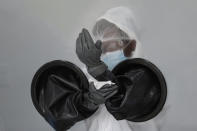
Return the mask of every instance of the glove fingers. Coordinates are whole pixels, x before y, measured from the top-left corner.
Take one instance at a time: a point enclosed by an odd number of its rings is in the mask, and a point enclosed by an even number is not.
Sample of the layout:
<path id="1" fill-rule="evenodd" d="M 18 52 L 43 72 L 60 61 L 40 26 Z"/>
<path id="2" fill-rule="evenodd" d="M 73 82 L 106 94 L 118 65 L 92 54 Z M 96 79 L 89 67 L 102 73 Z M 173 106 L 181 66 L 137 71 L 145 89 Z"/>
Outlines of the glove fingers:
<path id="1" fill-rule="evenodd" d="M 110 98 L 111 97 L 118 92 L 118 86 L 116 85 L 108 85 L 110 84 L 107 85 L 100 90 L 99 91 L 105 98 L 106 99 Z"/>
<path id="2" fill-rule="evenodd" d="M 84 47 L 88 49 L 87 41 L 86 41 L 83 31 L 81 34 L 81 42 L 83 46 Z"/>
<path id="3" fill-rule="evenodd" d="M 104 92 L 118 89 L 118 86 L 117 85 L 113 85 L 107 84 L 105 85 L 99 89 L 99 91 Z"/>
<path id="4" fill-rule="evenodd" d="M 80 61 L 84 62 L 85 59 L 83 59 L 84 57 L 84 44 L 82 42 L 82 33 L 80 33 L 78 39 L 77 38 L 76 51 L 77 55 L 80 60 Z"/>
<path id="5" fill-rule="evenodd" d="M 85 52 L 83 53 L 87 53 L 88 49 L 90 49 L 89 44 L 87 43 L 89 43 L 86 38 L 84 33 L 82 32 L 81 31 L 82 36 L 81 34 L 81 41 L 84 48 L 83 48 Z"/>
<path id="6" fill-rule="evenodd" d="M 78 37 L 76 41 L 76 51 L 77 55 L 81 54 L 82 50 L 81 42 L 80 41 L 80 37 Z"/>
<path id="7" fill-rule="evenodd" d="M 111 97 L 117 93 L 118 91 L 119 90 L 114 90 L 114 91 L 109 93 L 104 96 L 105 100 L 109 99 Z"/>
<path id="8" fill-rule="evenodd" d="M 80 42 L 79 42 L 82 48 L 82 52 L 86 51 L 85 50 L 85 45 L 82 40 L 83 34 L 81 32 L 79 35 Z"/>
<path id="9" fill-rule="evenodd" d="M 92 38 L 87 29 L 83 29 L 82 31 L 85 37 L 86 43 L 87 41 L 87 45 L 89 48 L 93 48 L 94 46 L 94 42 Z"/>
<path id="10" fill-rule="evenodd" d="M 119 89 L 115 88 L 112 88 L 114 89 L 110 89 L 105 91 L 101 91 L 101 93 L 106 94 L 110 93 Z"/>

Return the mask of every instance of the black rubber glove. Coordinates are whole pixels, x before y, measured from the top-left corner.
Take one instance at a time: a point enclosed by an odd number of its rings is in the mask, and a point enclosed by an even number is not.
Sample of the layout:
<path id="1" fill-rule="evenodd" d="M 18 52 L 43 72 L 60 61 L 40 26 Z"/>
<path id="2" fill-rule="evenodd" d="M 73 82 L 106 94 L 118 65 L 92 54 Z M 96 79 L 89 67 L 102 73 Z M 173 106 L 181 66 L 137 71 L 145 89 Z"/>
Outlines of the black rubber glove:
<path id="1" fill-rule="evenodd" d="M 104 102 L 108 99 L 110 98 L 118 92 L 118 86 L 115 84 L 106 84 L 99 89 L 97 91 L 104 97 L 105 101 Z"/>
<path id="2" fill-rule="evenodd" d="M 89 73 L 95 78 L 100 75 L 104 73 L 107 69 L 107 67 L 105 63 L 100 60 L 100 58 L 102 53 L 101 46 L 102 43 L 99 39 L 95 44 L 92 38 L 87 29 L 83 29 L 81 33 L 80 32 L 78 39 L 77 37 L 76 46 L 76 51 L 77 55 L 81 62 L 83 62 L 86 66 Z"/>
<path id="3" fill-rule="evenodd" d="M 106 84 L 99 89 L 96 89 L 93 82 L 91 82 L 89 86 L 89 92 L 84 94 L 83 106 L 88 108 L 89 109 L 96 109 L 100 104 L 104 104 L 107 99 L 111 97 L 115 94 L 116 94 L 118 90 L 117 91 L 118 86 L 114 85 Z"/>

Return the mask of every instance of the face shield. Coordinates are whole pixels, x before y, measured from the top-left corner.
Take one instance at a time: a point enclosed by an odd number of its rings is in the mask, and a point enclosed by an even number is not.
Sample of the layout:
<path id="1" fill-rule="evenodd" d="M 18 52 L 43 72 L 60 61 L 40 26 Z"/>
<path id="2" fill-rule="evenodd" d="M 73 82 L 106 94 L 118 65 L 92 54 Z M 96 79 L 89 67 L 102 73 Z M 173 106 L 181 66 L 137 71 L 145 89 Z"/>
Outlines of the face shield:
<path id="1" fill-rule="evenodd" d="M 106 20 L 103 19 L 96 23 L 96 24 L 93 30 L 93 33 L 95 40 L 101 40 L 102 42 L 102 50 L 104 54 L 108 52 L 112 52 L 114 51 L 121 50 L 127 47 L 127 46 L 131 41 L 126 33 L 124 32 L 114 24 L 109 22 Z"/>

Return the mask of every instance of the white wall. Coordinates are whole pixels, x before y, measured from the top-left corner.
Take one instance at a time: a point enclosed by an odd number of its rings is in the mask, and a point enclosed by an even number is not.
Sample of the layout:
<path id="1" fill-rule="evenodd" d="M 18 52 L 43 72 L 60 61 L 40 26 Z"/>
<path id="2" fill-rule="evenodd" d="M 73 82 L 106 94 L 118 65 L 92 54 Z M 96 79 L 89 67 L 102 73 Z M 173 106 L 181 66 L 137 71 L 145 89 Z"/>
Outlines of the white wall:
<path id="1" fill-rule="evenodd" d="M 196 86 L 197 62 L 195 56 L 197 56 L 197 25 L 196 27 L 197 19 L 197 1 L 193 0 L 187 0 L 183 1 L 179 0 L 105 0 L 85 0 L 81 1 L 77 0 L 68 1 L 64 0 L 0 0 L 0 131 L 52 131 L 51 127 L 45 122 L 33 107 L 30 96 L 30 86 L 32 78 L 36 70 L 43 64 L 51 60 L 58 59 L 63 59 L 71 61 L 78 65 L 82 65 L 77 58 L 75 54 L 75 41 L 78 34 L 82 27 L 90 29 L 96 18 L 109 8 L 121 5 L 131 8 L 134 12 L 141 26 L 141 41 L 143 45 L 146 56 L 160 68 L 166 77 L 169 91 L 168 102 L 170 106 L 166 117 L 166 121 L 164 125 L 163 131 L 193 131 L 197 130 L 197 112 L 196 114 L 197 106 L 197 90 Z M 70 130 L 74 131 L 78 131 L 80 127 L 80 122 Z"/>

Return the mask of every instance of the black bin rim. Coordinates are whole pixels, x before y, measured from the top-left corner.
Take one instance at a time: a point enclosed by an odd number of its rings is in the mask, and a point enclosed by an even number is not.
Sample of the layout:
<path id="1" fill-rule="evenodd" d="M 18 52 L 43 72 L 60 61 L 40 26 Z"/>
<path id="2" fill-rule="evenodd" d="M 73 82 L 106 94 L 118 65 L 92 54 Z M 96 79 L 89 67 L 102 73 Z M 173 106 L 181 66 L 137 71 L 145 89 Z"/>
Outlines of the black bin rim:
<path id="1" fill-rule="evenodd" d="M 56 66 L 58 66 L 68 68 L 74 71 L 79 73 L 79 77 L 80 77 L 84 84 L 85 85 L 87 84 L 88 86 L 88 81 L 85 75 L 79 67 L 72 63 L 68 61 L 62 60 L 54 60 L 52 61 L 51 61 L 47 63 L 46 63 L 39 68 L 34 75 L 31 83 L 31 96 L 32 102 L 34 106 L 39 113 L 40 115 L 44 116 L 44 114 L 41 109 L 36 98 L 37 98 L 37 88 L 39 88 L 37 84 L 38 84 L 38 81 L 41 75 L 48 70 Z"/>
<path id="2" fill-rule="evenodd" d="M 160 99 L 155 109 L 150 113 L 142 117 L 133 119 L 132 121 L 135 122 L 144 122 L 149 120 L 153 118 L 159 114 L 163 108 L 165 104 L 167 97 L 167 86 L 166 81 L 163 74 L 158 67 L 151 62 L 145 59 L 141 58 L 134 58 L 132 59 L 128 59 L 121 62 L 111 71 L 115 74 L 116 74 L 116 72 L 120 69 L 124 68 L 125 65 L 132 64 L 138 65 L 146 67 L 154 73 L 157 77 L 159 81 L 161 90 L 161 94 Z"/>

